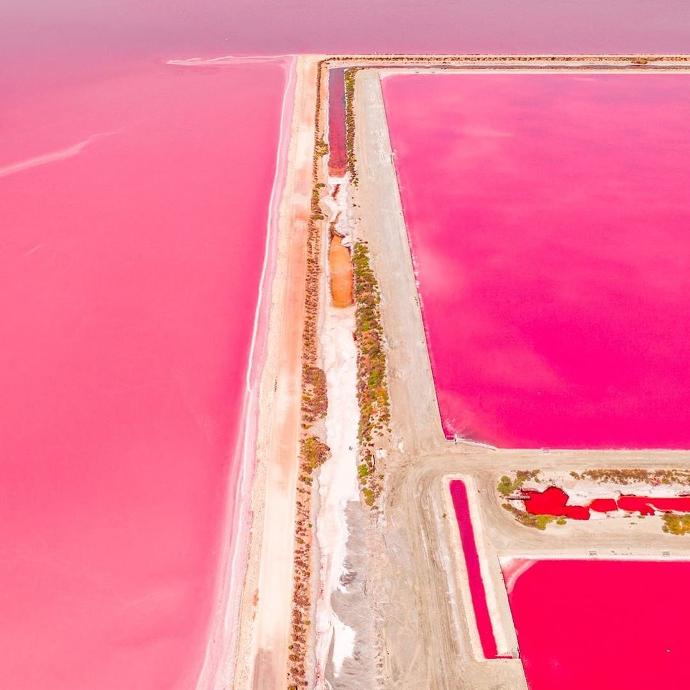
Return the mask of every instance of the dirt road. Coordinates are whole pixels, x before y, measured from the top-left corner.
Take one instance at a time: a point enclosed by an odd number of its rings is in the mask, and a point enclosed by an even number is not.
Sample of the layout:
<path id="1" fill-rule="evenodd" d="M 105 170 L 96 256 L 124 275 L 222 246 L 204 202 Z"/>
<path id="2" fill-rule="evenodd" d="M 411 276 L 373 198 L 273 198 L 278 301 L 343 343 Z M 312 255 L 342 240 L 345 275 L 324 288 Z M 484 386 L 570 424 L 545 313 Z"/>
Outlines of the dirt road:
<path id="1" fill-rule="evenodd" d="M 296 479 L 298 466 L 300 424 L 302 329 L 304 321 L 307 223 L 309 218 L 314 136 L 314 108 L 316 101 L 316 76 L 318 56 L 300 56 L 297 63 L 293 118 L 287 175 L 280 210 L 278 252 L 270 317 L 267 359 L 262 381 L 256 475 L 252 503 L 253 521 L 249 560 L 244 591 L 234 688 L 281 688 L 285 686 L 291 614 Z"/>

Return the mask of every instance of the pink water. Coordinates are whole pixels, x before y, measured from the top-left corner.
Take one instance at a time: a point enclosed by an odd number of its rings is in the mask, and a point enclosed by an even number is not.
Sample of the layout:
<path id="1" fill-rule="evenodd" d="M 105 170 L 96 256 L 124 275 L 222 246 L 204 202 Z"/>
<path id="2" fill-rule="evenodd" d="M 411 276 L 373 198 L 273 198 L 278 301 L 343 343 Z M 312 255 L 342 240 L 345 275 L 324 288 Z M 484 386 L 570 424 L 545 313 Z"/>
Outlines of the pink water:
<path id="1" fill-rule="evenodd" d="M 479 559 L 470 513 L 466 486 L 463 481 L 455 480 L 450 482 L 450 491 L 461 540 L 461 544 L 466 567 L 471 597 L 480 641 L 485 658 L 490 659 L 498 658 L 497 648 L 487 603 L 485 590 L 481 573 Z"/>
<path id="2" fill-rule="evenodd" d="M 504 447 L 690 447 L 690 205 L 687 191 L 690 187 L 690 74 L 488 75 L 395 76 L 384 79 L 384 94 L 407 224 L 418 275 L 433 370 L 445 432 Z"/>
<path id="3" fill-rule="evenodd" d="M 487 3 L 333 2 L 316 10 L 310 1 L 279 3 L 268 0 L 64 1 L 10 0 L 0 6 L 0 170 L 0 298 L 3 307 L 0 421 L 2 487 L 0 518 L 0 687 L 61 690 L 193 688 L 205 642 L 225 504 L 235 491 L 238 467 L 233 458 L 262 251 L 284 73 L 276 64 L 253 64 L 230 69 L 166 67 L 166 59 L 235 54 L 277 54 L 297 52 L 516 52 L 601 51 L 678 52 L 690 39 L 689 9 L 684 0 L 670 0 L 661 8 L 644 0 L 587 1 L 562 7 L 536 0 L 518 6 L 505 0 Z"/>
<path id="4" fill-rule="evenodd" d="M 509 592 L 509 599 L 528 684 L 531 690 L 610 690 L 614 688 L 629 690 L 648 690 L 652 688 L 682 690 L 688 687 L 686 665 L 690 647 L 687 622 L 690 618 L 690 599 L 684 595 L 690 575 L 690 562 L 580 561 L 514 561 L 504 570 Z"/>
<path id="5" fill-rule="evenodd" d="M 3 489 L 0 504 L 0 687 L 27 690 L 156 690 L 193 688 L 203 657 L 217 583 L 222 531 L 231 510 L 239 467 L 235 458 L 247 364 L 266 238 L 267 216 L 275 166 L 286 63 L 274 61 L 234 67 L 186 68 L 153 63 L 110 78 L 37 91 L 4 106 L 0 175 L 1 359 L 0 438 Z"/>
<path id="6" fill-rule="evenodd" d="M 346 136 L 345 96 L 344 81 L 344 69 L 336 68 L 329 70 L 328 101 L 328 125 L 329 133 L 328 137 L 329 151 L 329 174 L 335 176 L 341 176 L 345 174 L 347 165 Z"/>

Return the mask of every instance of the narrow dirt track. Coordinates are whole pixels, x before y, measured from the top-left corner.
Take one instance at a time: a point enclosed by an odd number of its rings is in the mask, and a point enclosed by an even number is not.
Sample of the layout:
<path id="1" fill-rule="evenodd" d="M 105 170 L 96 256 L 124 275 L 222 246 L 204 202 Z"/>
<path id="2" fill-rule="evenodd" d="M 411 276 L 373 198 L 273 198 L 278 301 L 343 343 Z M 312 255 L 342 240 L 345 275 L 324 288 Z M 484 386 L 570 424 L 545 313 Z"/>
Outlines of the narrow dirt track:
<path id="1" fill-rule="evenodd" d="M 252 501 L 253 521 L 249 560 L 245 582 L 234 688 L 281 688 L 285 686 L 291 618 L 292 579 L 296 484 L 298 465 L 300 426 L 302 328 L 304 321 L 307 223 L 309 218 L 314 136 L 314 109 L 316 101 L 316 75 L 318 56 L 301 56 L 297 62 L 297 76 L 287 175 L 280 208 L 278 255 L 272 293 L 267 360 L 262 380 L 256 479 Z"/>

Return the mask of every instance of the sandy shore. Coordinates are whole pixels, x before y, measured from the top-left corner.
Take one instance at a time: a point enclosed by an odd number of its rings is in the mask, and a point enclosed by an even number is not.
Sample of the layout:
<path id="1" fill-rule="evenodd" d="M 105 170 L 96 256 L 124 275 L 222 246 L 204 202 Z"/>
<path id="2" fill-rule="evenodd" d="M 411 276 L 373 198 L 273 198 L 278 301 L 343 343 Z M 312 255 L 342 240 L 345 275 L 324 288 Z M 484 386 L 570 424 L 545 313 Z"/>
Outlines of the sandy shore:
<path id="1" fill-rule="evenodd" d="M 296 59 L 293 117 L 290 129 L 288 163 L 280 205 L 276 269 L 273 284 L 266 366 L 262 378 L 259 426 L 257 446 L 257 468 L 252 497 L 252 524 L 248 563 L 243 591 L 234 688 L 262 688 L 283 687 L 285 681 L 290 630 L 296 481 L 298 465 L 300 422 L 302 330 L 304 319 L 304 286 L 307 228 L 310 209 L 317 57 L 303 56 Z"/>
<path id="2" fill-rule="evenodd" d="M 339 675 L 345 659 L 353 655 L 355 631 L 340 620 L 333 608 L 332 599 L 335 592 L 342 591 L 341 581 L 347 574 L 345 563 L 350 530 L 347 518 L 347 510 L 350 503 L 359 503 L 359 491 L 357 475 L 357 437 L 359 413 L 356 392 L 356 348 L 353 336 L 355 326 L 354 307 L 340 308 L 330 303 L 325 309 L 325 317 L 321 335 L 329 404 L 326 419 L 326 440 L 331 452 L 329 459 L 323 464 L 318 475 L 318 503 L 315 524 L 319 558 L 318 593 L 316 604 L 316 637 L 315 641 L 316 689 L 325 687 L 326 669 L 329 659 L 333 661 L 335 677 Z"/>
<path id="3" fill-rule="evenodd" d="M 261 376 L 266 364 L 269 317 L 276 267 L 281 195 L 286 180 L 296 77 L 296 57 L 279 58 L 284 64 L 287 75 L 282 107 L 279 144 L 268 216 L 266 242 L 247 370 L 242 413 L 242 431 L 236 448 L 233 466 L 239 466 L 239 476 L 233 501 L 234 514 L 227 518 L 223 542 L 226 550 L 221 559 L 222 566 L 219 578 L 217 600 L 204 661 L 197 683 L 198 690 L 226 687 L 232 682 L 234 650 L 237 640 L 239 611 L 249 546 L 251 522 L 250 502 L 256 467 L 256 450 Z M 230 65 L 243 60 L 223 58 Z"/>

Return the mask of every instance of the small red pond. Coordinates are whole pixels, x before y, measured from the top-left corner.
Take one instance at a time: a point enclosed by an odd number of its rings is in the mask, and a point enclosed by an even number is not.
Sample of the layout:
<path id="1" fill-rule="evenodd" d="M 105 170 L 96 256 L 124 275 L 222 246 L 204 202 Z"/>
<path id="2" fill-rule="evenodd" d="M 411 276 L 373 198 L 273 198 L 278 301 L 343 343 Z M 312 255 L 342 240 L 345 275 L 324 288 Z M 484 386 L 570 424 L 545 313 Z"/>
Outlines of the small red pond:
<path id="1" fill-rule="evenodd" d="M 578 520 L 589 520 L 591 511 L 600 512 L 610 512 L 618 510 L 633 512 L 638 512 L 644 515 L 652 515 L 658 511 L 690 512 L 690 496 L 658 497 L 634 496 L 623 495 L 616 499 L 612 498 L 598 498 L 585 505 L 568 505 L 569 497 L 567 493 L 559 487 L 551 486 L 543 491 L 527 490 L 522 491 L 525 509 L 529 513 L 565 517 Z"/>
<path id="2" fill-rule="evenodd" d="M 683 690 L 689 687 L 687 661 L 690 654 L 690 639 L 686 625 L 690 618 L 690 598 L 685 595 L 690 577 L 690 562 L 661 562 L 574 560 L 533 561 L 514 560 L 503 567 L 522 660 L 530 690 L 649 690 L 656 688 L 667 690 Z"/>

